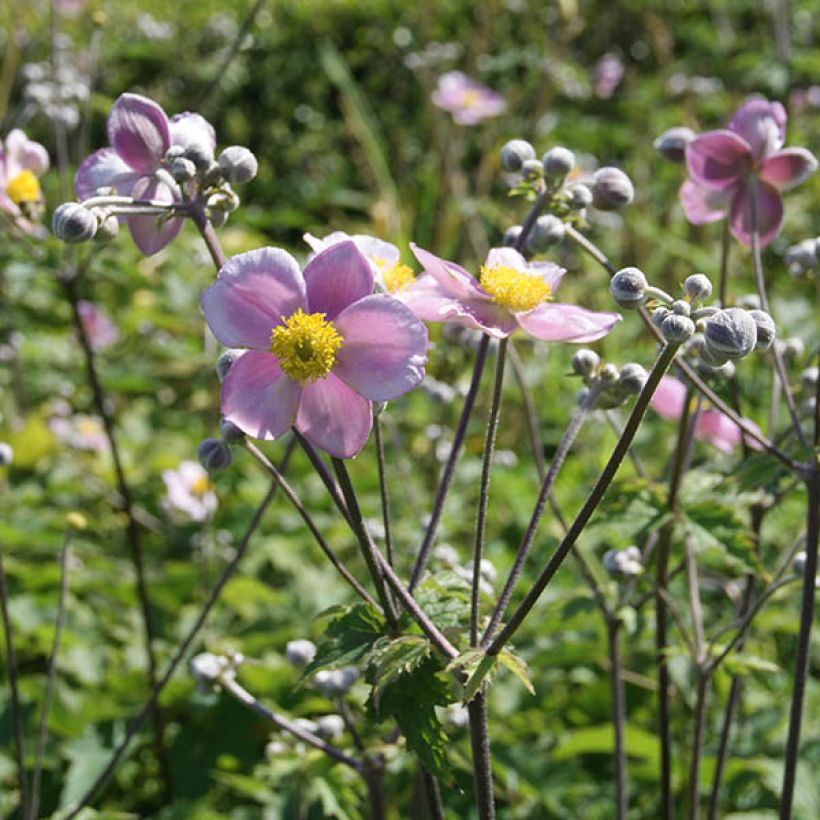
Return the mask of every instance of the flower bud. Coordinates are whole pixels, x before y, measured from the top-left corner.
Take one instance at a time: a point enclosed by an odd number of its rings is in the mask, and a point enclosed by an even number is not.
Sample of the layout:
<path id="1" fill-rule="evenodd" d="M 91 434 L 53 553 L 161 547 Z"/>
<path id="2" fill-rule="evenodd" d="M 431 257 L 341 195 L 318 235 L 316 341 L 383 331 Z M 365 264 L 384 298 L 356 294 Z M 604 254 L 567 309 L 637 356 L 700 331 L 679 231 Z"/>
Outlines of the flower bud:
<path id="1" fill-rule="evenodd" d="M 179 156 L 170 164 L 170 172 L 175 181 L 179 183 L 184 183 L 194 178 L 196 174 L 197 168 L 192 160 L 184 156 Z"/>
<path id="2" fill-rule="evenodd" d="M 567 191 L 570 207 L 576 210 L 580 210 L 587 207 L 593 203 L 593 194 L 589 187 L 582 183 L 576 183 L 569 187 Z"/>
<path id="3" fill-rule="evenodd" d="M 519 139 L 509 140 L 501 149 L 500 154 L 500 160 L 501 168 L 505 171 L 514 173 L 521 171 L 524 162 L 535 159 L 536 154 L 533 147 L 529 142 Z"/>
<path id="4" fill-rule="evenodd" d="M 595 208 L 604 211 L 618 210 L 631 203 L 634 197 L 634 189 L 631 181 L 627 175 L 619 169 L 612 167 L 605 167 L 600 169 L 594 174 L 593 195 L 593 204 Z"/>
<path id="5" fill-rule="evenodd" d="M 676 300 L 671 304 L 671 309 L 673 313 L 684 316 L 689 317 L 691 312 L 691 306 L 686 300 Z"/>
<path id="6" fill-rule="evenodd" d="M 664 158 L 672 162 L 679 163 L 685 162 L 685 152 L 686 146 L 696 138 L 696 134 L 691 128 L 679 126 L 671 128 L 664 132 L 654 141 L 653 146 Z"/>
<path id="7" fill-rule="evenodd" d="M 92 212 L 77 202 L 66 202 L 58 206 L 52 217 L 52 230 L 57 238 L 67 243 L 80 243 L 91 240 L 96 234 L 98 227 L 98 221 Z"/>
<path id="8" fill-rule="evenodd" d="M 543 177 L 543 165 L 539 160 L 532 158 L 534 159 L 528 159 L 523 162 L 521 168 L 521 173 L 523 174 L 524 178 L 530 181 L 534 181 Z"/>
<path id="9" fill-rule="evenodd" d="M 640 393 L 645 385 L 648 378 L 648 374 L 645 368 L 641 364 L 630 362 L 621 367 L 618 383 L 619 387 L 628 394 L 636 395 Z"/>
<path id="10" fill-rule="evenodd" d="M 820 368 L 813 366 L 804 369 L 801 374 L 801 380 L 803 388 L 808 391 L 815 391 L 820 373 Z"/>
<path id="11" fill-rule="evenodd" d="M 513 247 L 515 246 L 522 231 L 522 225 L 513 225 L 506 230 L 502 241 L 504 246 L 509 247 Z"/>
<path id="12" fill-rule="evenodd" d="M 577 351 L 573 356 L 571 362 L 572 369 L 575 374 L 584 377 L 591 375 L 600 363 L 600 358 L 597 353 L 590 349 L 582 348 Z"/>
<path id="13" fill-rule="evenodd" d="M 807 555 L 805 551 L 799 551 L 794 556 L 792 563 L 792 568 L 795 575 L 800 576 L 804 576 L 807 559 Z"/>
<path id="14" fill-rule="evenodd" d="M 247 148 L 243 146 L 234 145 L 224 149 L 219 156 L 218 163 L 223 176 L 230 184 L 246 184 L 256 177 L 258 170 L 258 161 L 254 154 Z"/>
<path id="15" fill-rule="evenodd" d="M 686 296 L 693 302 L 701 302 L 709 299 L 712 293 L 712 284 L 708 277 L 703 274 L 695 274 L 688 277 L 684 282 L 683 289 Z"/>
<path id="16" fill-rule="evenodd" d="M 563 147 L 558 146 L 551 149 L 543 155 L 542 160 L 545 176 L 551 179 L 556 179 L 566 177 L 573 169 L 575 165 L 575 157 L 572 151 Z"/>
<path id="17" fill-rule="evenodd" d="M 527 239 L 527 243 L 530 249 L 534 252 L 540 252 L 545 250 L 552 245 L 560 243 L 564 239 L 565 228 L 563 223 L 558 217 L 548 214 L 542 216 L 537 219 Z"/>
<path id="18" fill-rule="evenodd" d="M 686 341 L 694 334 L 695 330 L 694 322 L 690 318 L 674 313 L 670 313 L 663 321 L 661 325 L 661 331 L 666 341 L 673 344 L 678 344 Z"/>
<path id="19" fill-rule="evenodd" d="M 806 239 L 788 248 L 785 255 L 785 262 L 790 273 L 794 276 L 801 276 L 805 271 L 810 270 L 816 266 L 818 262 L 817 250 L 818 250 L 816 239 Z"/>
<path id="20" fill-rule="evenodd" d="M 12 464 L 14 455 L 12 447 L 7 442 L 0 442 L 0 467 L 5 467 Z"/>
<path id="21" fill-rule="evenodd" d="M 343 718 L 339 715 L 332 714 L 319 717 L 315 720 L 316 725 L 316 733 L 321 737 L 328 741 L 336 740 L 343 735 L 345 728 L 345 724 Z"/>
<path id="22" fill-rule="evenodd" d="M 230 421 L 223 418 L 220 423 L 220 433 L 225 442 L 232 444 L 240 442 L 244 439 L 245 434 L 237 425 Z"/>
<path id="23" fill-rule="evenodd" d="M 789 361 L 801 358 L 805 353 L 805 345 L 803 341 L 800 337 L 791 337 L 782 341 L 782 354 L 787 361 Z"/>
<path id="24" fill-rule="evenodd" d="M 621 575 L 632 576 L 641 574 L 644 570 L 641 560 L 641 552 L 635 545 L 622 550 L 610 550 L 603 556 L 602 563 L 607 572 L 613 575 Z"/>
<path id="25" fill-rule="evenodd" d="M 214 161 L 214 156 L 213 149 L 206 142 L 194 142 L 186 147 L 181 156 L 191 161 L 199 171 L 205 171 Z"/>
<path id="26" fill-rule="evenodd" d="M 226 442 L 219 439 L 211 438 L 207 438 L 200 443 L 197 454 L 198 459 L 201 465 L 209 472 L 214 472 L 222 470 L 226 468 L 231 464 L 232 458 L 231 451 Z"/>
<path id="27" fill-rule="evenodd" d="M 216 363 L 215 368 L 220 381 L 223 381 L 233 363 L 241 354 L 241 350 L 231 349 L 227 349 L 221 354 Z"/>
<path id="28" fill-rule="evenodd" d="M 602 382 L 615 383 L 619 377 L 619 372 L 617 367 L 613 363 L 608 363 L 599 369 L 599 377 Z"/>
<path id="29" fill-rule="evenodd" d="M 636 267 L 627 267 L 617 272 L 612 278 L 610 284 L 610 292 L 618 305 L 626 309 L 633 309 L 638 307 L 643 303 L 647 282 L 645 275 Z"/>
<path id="30" fill-rule="evenodd" d="M 298 639 L 286 643 L 285 656 L 290 664 L 298 668 L 304 668 L 314 660 L 317 650 L 316 644 L 306 639 Z"/>
<path id="31" fill-rule="evenodd" d="M 318 724 L 313 720 L 306 718 L 296 718 L 292 721 L 297 727 L 314 735 L 318 732 Z"/>
<path id="32" fill-rule="evenodd" d="M 313 680 L 316 687 L 319 692 L 326 697 L 338 697 L 347 693 L 356 681 L 358 677 L 358 672 L 355 667 L 343 667 L 345 668 L 334 670 L 322 670 L 316 673 Z"/>
<path id="33" fill-rule="evenodd" d="M 706 320 L 704 330 L 705 348 L 718 357 L 729 359 L 737 359 L 745 357 L 754 349 L 757 339 L 757 328 L 755 322 L 750 313 L 739 308 L 731 308 L 720 311 Z"/>
<path id="34" fill-rule="evenodd" d="M 218 682 L 220 677 L 229 667 L 229 663 L 227 658 L 206 652 L 196 655 L 190 662 L 190 670 L 197 683 L 211 689 Z"/>
<path id="35" fill-rule="evenodd" d="M 654 309 L 650 317 L 652 322 L 656 327 L 660 328 L 663 322 L 671 312 L 665 306 L 660 306 Z"/>
<path id="36" fill-rule="evenodd" d="M 774 342 L 776 337 L 776 326 L 774 321 L 770 315 L 764 311 L 760 310 L 752 310 L 748 313 L 755 323 L 757 330 L 757 339 L 754 350 L 768 350 Z"/>

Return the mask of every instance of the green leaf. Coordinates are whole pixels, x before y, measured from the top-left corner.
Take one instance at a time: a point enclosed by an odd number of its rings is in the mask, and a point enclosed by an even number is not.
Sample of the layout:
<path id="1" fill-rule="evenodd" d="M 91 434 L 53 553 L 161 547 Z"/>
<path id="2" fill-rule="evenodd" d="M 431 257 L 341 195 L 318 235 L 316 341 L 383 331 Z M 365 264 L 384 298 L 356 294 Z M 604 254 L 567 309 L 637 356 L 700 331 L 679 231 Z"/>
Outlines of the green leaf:
<path id="1" fill-rule="evenodd" d="M 497 673 L 498 657 L 484 654 L 482 652 L 482 656 L 470 675 L 467 682 L 464 687 L 463 700 L 465 704 L 470 702 L 478 693 L 485 681 L 491 682 Z"/>
<path id="2" fill-rule="evenodd" d="M 583 754 L 611 754 L 614 747 L 614 726 L 609 723 L 602 725 L 582 728 L 564 735 L 552 752 L 552 760 L 568 760 Z M 625 742 L 627 754 L 632 757 L 650 759 L 657 753 L 658 740 L 655 735 L 638 727 L 627 724 L 625 728 Z"/>
<path id="3" fill-rule="evenodd" d="M 535 695 L 535 689 L 530 679 L 526 662 L 519 656 L 509 649 L 503 649 L 498 657 L 500 663 L 514 674 L 524 686 L 531 695 Z"/>
<path id="4" fill-rule="evenodd" d="M 306 668 L 303 674 L 303 679 L 324 668 L 350 665 L 359 661 L 382 636 L 385 624 L 384 620 L 372 606 L 362 603 L 345 609 L 332 619 L 326 630 L 325 638 L 318 646 L 316 657 Z"/>
<path id="5" fill-rule="evenodd" d="M 754 655 L 743 653 L 732 653 L 725 659 L 724 664 L 727 671 L 734 675 L 746 675 L 754 672 L 771 673 L 779 672 L 780 668 L 777 664 Z"/>
<path id="6" fill-rule="evenodd" d="M 403 636 L 394 640 L 383 638 L 376 642 L 367 658 L 373 677 L 373 689 L 371 695 L 374 705 L 378 708 L 379 700 L 385 688 L 395 683 L 400 676 L 411 673 L 430 656 L 432 647 L 428 640 L 420 636 Z"/>

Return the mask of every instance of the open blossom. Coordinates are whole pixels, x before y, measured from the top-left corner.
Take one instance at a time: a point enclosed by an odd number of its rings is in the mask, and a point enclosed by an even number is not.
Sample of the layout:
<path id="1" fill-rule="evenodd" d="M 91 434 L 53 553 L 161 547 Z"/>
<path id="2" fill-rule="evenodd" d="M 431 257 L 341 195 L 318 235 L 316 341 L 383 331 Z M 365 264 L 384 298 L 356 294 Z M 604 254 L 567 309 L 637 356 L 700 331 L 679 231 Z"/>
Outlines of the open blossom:
<path id="1" fill-rule="evenodd" d="M 98 417 L 84 414 L 77 414 L 69 415 L 61 412 L 54 415 L 48 422 L 49 429 L 59 441 L 74 449 L 87 451 L 102 452 L 108 448 L 108 442 L 102 422 Z"/>
<path id="2" fill-rule="evenodd" d="M 207 520 L 216 510 L 218 503 L 211 481 L 206 470 L 199 463 L 192 461 L 182 461 L 175 470 L 168 469 L 163 472 L 162 477 L 166 486 L 165 507 L 183 513 L 192 520 L 199 522 Z"/>
<path id="3" fill-rule="evenodd" d="M 28 221 L 30 208 L 41 204 L 43 199 L 39 179 L 49 168 L 49 158 L 46 149 L 40 144 L 29 139 L 21 129 L 13 129 L 7 136 L 4 142 L 0 142 L 0 210 L 4 211 L 25 230 L 33 230 L 33 225 Z"/>
<path id="4" fill-rule="evenodd" d="M 546 262 L 527 262 L 521 254 L 510 248 L 491 249 L 478 279 L 457 264 L 442 259 L 412 244 L 412 249 L 425 271 L 414 284 L 397 294 L 419 318 L 426 321 L 454 322 L 498 338 L 505 338 L 519 328 L 540 341 L 590 342 L 605 336 L 622 317 L 616 313 L 594 312 L 574 305 L 555 303 L 550 300 L 566 271 L 555 264 Z"/>
<path id="5" fill-rule="evenodd" d="M 735 422 L 718 410 L 707 407 L 699 413 L 695 424 L 694 435 L 696 439 L 706 441 L 726 453 L 730 453 L 741 441 L 742 430 Z M 687 392 L 685 384 L 674 377 L 664 375 L 651 400 L 651 405 L 656 412 L 664 418 L 675 420 L 682 418 Z M 747 445 L 753 449 L 762 449 L 759 443 L 747 436 Z M 748 426 L 759 431 L 757 425 L 747 419 Z"/>
<path id="6" fill-rule="evenodd" d="M 687 219 L 694 224 L 713 222 L 728 216 L 731 233 L 740 242 L 750 246 L 753 229 L 752 205 L 756 204 L 757 224 L 761 247 L 771 242 L 779 233 L 783 219 L 783 205 L 781 192 L 797 186 L 817 169 L 817 160 L 811 152 L 803 148 L 783 149 L 787 116 L 782 104 L 761 99 L 750 99 L 739 108 L 726 129 L 704 133 L 689 143 L 686 149 L 686 158 L 690 177 L 681 188 L 680 197 Z"/>
<path id="7" fill-rule="evenodd" d="M 116 326 L 100 307 L 91 302 L 84 300 L 79 300 L 77 307 L 84 330 L 88 337 L 92 347 L 96 350 L 102 350 L 117 342 L 119 338 L 119 332 Z"/>
<path id="8" fill-rule="evenodd" d="M 613 53 L 606 53 L 596 63 L 593 74 L 594 93 L 600 99 L 610 99 L 620 84 L 624 74 L 624 65 L 618 56 Z"/>
<path id="9" fill-rule="evenodd" d="M 309 233 L 304 233 L 303 238 L 316 254 L 332 245 L 351 240 L 370 263 L 376 286 L 387 293 L 395 293 L 415 281 L 415 275 L 412 269 L 401 262 L 399 248 L 391 243 L 368 235 L 350 235 L 342 231 L 335 231 L 321 239 Z"/>
<path id="10" fill-rule="evenodd" d="M 95 196 L 100 189 L 114 189 L 118 195 L 169 203 L 181 199 L 180 188 L 167 171 L 168 161 L 165 156 L 171 146 L 178 146 L 184 150 L 198 148 L 212 154 L 215 146 L 215 135 L 212 126 L 199 114 L 186 112 L 169 118 L 157 103 L 140 95 L 127 93 L 118 98 L 109 114 L 107 130 L 111 147 L 98 150 L 83 161 L 75 177 L 75 192 L 81 201 Z M 160 218 L 154 215 L 134 215 L 126 218 L 134 241 L 141 252 L 147 256 L 158 252 L 178 234 L 183 224 L 183 217 Z"/>
<path id="11" fill-rule="evenodd" d="M 451 71 L 440 76 L 438 86 L 432 95 L 432 101 L 438 107 L 451 113 L 455 122 L 460 125 L 475 125 L 487 118 L 497 116 L 506 110 L 506 101 L 502 95 L 486 87 L 459 71 Z"/>
<path id="12" fill-rule="evenodd" d="M 373 276 L 370 264 L 351 240 L 333 245 L 313 258 L 302 273 L 293 257 L 281 249 L 265 248 L 234 256 L 223 267 L 216 282 L 203 292 L 202 305 L 207 322 L 217 339 L 229 347 L 248 349 L 232 363 L 222 384 L 222 414 L 253 438 L 276 439 L 293 426 L 318 447 L 339 458 L 353 457 L 365 444 L 372 425 L 372 401 L 388 401 L 406 392 L 423 380 L 428 335 L 423 324 L 399 301 L 385 294 L 373 294 Z"/>

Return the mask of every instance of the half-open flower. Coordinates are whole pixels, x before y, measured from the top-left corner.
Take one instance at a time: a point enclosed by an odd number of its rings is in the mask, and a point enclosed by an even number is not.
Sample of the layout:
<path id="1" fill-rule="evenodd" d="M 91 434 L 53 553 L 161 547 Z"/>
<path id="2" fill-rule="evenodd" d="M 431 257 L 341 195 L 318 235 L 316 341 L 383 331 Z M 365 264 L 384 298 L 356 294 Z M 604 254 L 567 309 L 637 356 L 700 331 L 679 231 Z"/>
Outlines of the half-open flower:
<path id="1" fill-rule="evenodd" d="M 385 294 L 374 294 L 371 266 L 352 241 L 335 244 L 313 258 L 302 273 L 294 258 L 282 249 L 266 248 L 234 256 L 222 268 L 216 282 L 203 293 L 202 306 L 209 326 L 217 338 L 228 347 L 247 349 L 231 366 L 222 384 L 222 414 L 247 434 L 258 439 L 276 439 L 293 427 L 321 449 L 340 458 L 352 457 L 364 446 L 372 425 L 372 401 L 389 401 L 413 388 L 423 379 L 427 345 L 427 329 L 401 302 Z"/>
<path id="2" fill-rule="evenodd" d="M 0 209 L 7 213 L 23 230 L 32 230 L 34 226 L 30 223 L 31 208 L 41 204 L 43 200 L 39 179 L 49 167 L 49 158 L 46 149 L 40 144 L 29 139 L 21 129 L 13 129 L 7 136 L 4 142 L 0 142 Z"/>
<path id="3" fill-rule="evenodd" d="M 491 249 L 478 279 L 457 264 L 444 260 L 412 244 L 412 249 L 425 271 L 414 284 L 396 294 L 419 318 L 426 321 L 453 322 L 478 330 L 497 338 L 505 338 L 519 328 L 540 341 L 590 342 L 605 336 L 622 317 L 617 313 L 595 312 L 574 305 L 555 303 L 551 301 L 565 271 L 555 264 L 546 262 L 527 262 L 521 254 L 510 248 Z"/>

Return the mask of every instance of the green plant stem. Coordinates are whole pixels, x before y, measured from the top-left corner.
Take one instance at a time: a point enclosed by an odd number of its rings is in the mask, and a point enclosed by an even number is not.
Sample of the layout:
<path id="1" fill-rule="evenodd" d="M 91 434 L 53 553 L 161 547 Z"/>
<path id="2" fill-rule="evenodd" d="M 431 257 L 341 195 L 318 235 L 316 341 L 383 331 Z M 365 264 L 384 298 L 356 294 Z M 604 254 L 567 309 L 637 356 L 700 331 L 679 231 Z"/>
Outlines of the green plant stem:
<path id="1" fill-rule="evenodd" d="M 374 434 L 376 446 L 378 474 L 384 533 L 385 546 L 388 563 L 394 567 L 394 560 L 390 518 L 390 507 L 386 476 L 384 445 L 381 433 L 381 425 L 379 415 L 374 415 Z"/>
<path id="2" fill-rule="evenodd" d="M 496 815 L 493 788 L 488 726 L 487 703 L 487 696 L 486 691 L 479 691 L 468 705 L 468 710 L 473 763 L 475 794 L 475 799 L 479 820 L 494 820 Z"/>
<path id="3" fill-rule="evenodd" d="M 694 721 L 694 738 L 688 778 L 688 814 L 689 820 L 697 820 L 700 814 L 700 795 L 699 791 L 700 779 L 700 768 L 707 713 L 709 674 L 703 667 L 699 666 L 697 673 L 697 686 Z"/>
<path id="4" fill-rule="evenodd" d="M 611 667 L 610 676 L 614 737 L 613 759 L 615 771 L 616 797 L 617 820 L 626 820 L 628 809 L 627 765 L 625 743 L 626 708 L 625 701 L 620 639 L 621 622 L 616 616 L 607 618 L 608 649 Z"/>

